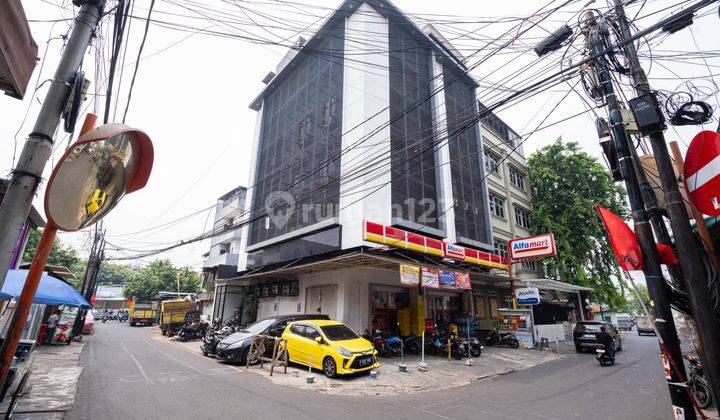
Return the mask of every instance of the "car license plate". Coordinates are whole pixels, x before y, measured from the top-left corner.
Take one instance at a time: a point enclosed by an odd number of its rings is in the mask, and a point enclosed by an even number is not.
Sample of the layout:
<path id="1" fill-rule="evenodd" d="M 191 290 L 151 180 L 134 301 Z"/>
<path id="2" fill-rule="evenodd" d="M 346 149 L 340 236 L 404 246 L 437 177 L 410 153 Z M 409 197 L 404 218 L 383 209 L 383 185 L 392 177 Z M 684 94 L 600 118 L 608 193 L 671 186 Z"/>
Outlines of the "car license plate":
<path id="1" fill-rule="evenodd" d="M 366 357 L 358 358 L 358 366 L 360 367 L 364 367 L 373 363 L 373 358 L 372 356 L 368 356 Z"/>
<path id="2" fill-rule="evenodd" d="M 605 353 L 605 350 L 600 349 L 596 349 L 596 352 L 599 353 Z"/>
<path id="3" fill-rule="evenodd" d="M 588 339 L 594 339 L 597 337 L 593 334 L 585 334 L 581 337 L 583 338 Z"/>

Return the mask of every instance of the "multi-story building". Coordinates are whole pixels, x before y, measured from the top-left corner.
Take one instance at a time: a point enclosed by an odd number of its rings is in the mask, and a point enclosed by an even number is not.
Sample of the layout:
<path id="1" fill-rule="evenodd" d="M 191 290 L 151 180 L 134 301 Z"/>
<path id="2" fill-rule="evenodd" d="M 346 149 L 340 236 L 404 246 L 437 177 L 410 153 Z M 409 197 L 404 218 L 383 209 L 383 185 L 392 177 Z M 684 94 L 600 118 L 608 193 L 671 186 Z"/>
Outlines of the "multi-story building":
<path id="1" fill-rule="evenodd" d="M 494 222 L 485 170 L 487 166 L 484 139 L 500 141 L 502 133 L 495 133 L 478 124 L 477 82 L 469 76 L 464 57 L 432 27 L 421 29 L 389 2 L 382 0 L 344 1 L 309 41 L 300 40 L 274 72 L 264 79 L 266 86 L 250 105 L 257 113 L 246 215 L 238 274 L 217 281 L 214 317 L 225 319 L 243 308 L 249 294 L 259 294 L 258 318 L 283 313 L 325 313 L 361 331 L 372 324 L 383 329 L 395 329 L 396 321 L 413 317 L 413 330 L 427 318 L 444 324 L 457 315 L 469 314 L 486 327 L 497 317 L 497 308 L 510 305 L 507 276 L 498 276 L 494 270 L 506 270 L 505 260 L 495 254 Z M 500 187 L 511 178 L 509 172 L 490 185 L 507 200 L 505 210 L 531 209 L 520 190 L 510 193 L 511 187 Z M 503 216 L 512 219 L 508 225 L 495 227 L 503 239 L 520 232 L 511 213 Z"/>
<path id="2" fill-rule="evenodd" d="M 507 242 L 514 238 L 531 236 L 530 215 L 532 211 L 532 196 L 529 182 L 526 162 L 520 136 L 494 114 L 490 113 L 482 121 L 485 171 L 487 175 L 489 207 L 493 232 L 493 245 L 496 255 L 507 258 Z M 542 268 L 534 260 L 518 264 L 514 269 L 517 276 L 523 278 L 536 278 L 542 275 Z"/>
<path id="3" fill-rule="evenodd" d="M 241 247 L 241 238 L 242 228 L 236 229 L 227 230 L 220 235 L 212 236 L 210 250 L 203 255 L 203 286 L 214 283 L 217 278 L 237 273 L 238 260 Z M 238 224 L 244 210 L 247 188 L 239 186 L 218 198 L 214 212 L 213 231 L 221 231 Z"/>

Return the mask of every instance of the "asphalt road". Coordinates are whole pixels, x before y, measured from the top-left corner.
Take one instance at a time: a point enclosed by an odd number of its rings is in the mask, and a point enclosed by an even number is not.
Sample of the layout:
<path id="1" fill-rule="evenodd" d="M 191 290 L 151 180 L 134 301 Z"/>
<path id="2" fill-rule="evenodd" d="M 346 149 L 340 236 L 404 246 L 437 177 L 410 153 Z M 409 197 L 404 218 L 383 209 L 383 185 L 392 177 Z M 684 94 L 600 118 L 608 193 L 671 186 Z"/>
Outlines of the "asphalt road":
<path id="1" fill-rule="evenodd" d="M 655 337 L 638 337 L 634 331 L 624 336 L 624 351 L 618 353 L 616 366 L 601 368 L 592 354 L 575 355 L 518 372 L 481 381 L 459 388 L 392 397 L 351 397 L 321 394 L 272 384 L 261 376 L 193 354 L 176 343 L 157 339 L 156 327 L 133 328 L 124 323 L 96 324 L 96 332 L 88 341 L 81 356 L 82 374 L 74 409 L 67 414 L 69 419 L 172 419 L 277 418 L 297 420 L 304 419 L 524 419 L 673 419 Z"/>

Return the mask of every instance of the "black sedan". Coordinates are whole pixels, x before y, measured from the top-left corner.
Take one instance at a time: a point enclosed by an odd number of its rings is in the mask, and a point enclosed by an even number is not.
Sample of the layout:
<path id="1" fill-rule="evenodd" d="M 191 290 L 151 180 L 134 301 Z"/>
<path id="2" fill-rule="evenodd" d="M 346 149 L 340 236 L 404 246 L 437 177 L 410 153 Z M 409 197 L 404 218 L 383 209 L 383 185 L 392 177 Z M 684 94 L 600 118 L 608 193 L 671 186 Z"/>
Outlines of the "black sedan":
<path id="1" fill-rule="evenodd" d="M 216 357 L 221 360 L 232 363 L 239 363 L 243 364 L 247 362 L 247 354 L 253 340 L 260 335 L 266 335 L 272 337 L 280 337 L 284 331 L 288 323 L 299 320 L 324 319 L 329 319 L 328 315 L 298 314 L 294 314 L 267 318 L 259 321 L 224 338 L 217 346 Z M 271 356 L 273 346 L 272 342 L 268 342 L 265 347 L 267 352 L 266 356 Z"/>
<path id="2" fill-rule="evenodd" d="M 615 349 L 618 351 L 622 351 L 622 345 L 621 334 L 614 325 L 608 322 L 598 321 L 582 321 L 577 323 L 573 331 L 573 336 L 575 347 L 577 352 L 581 352 L 584 350 L 590 350 L 595 349 L 598 345 L 597 336 L 601 331 L 601 327 L 605 326 L 607 332 L 613 337 L 615 344 Z"/>

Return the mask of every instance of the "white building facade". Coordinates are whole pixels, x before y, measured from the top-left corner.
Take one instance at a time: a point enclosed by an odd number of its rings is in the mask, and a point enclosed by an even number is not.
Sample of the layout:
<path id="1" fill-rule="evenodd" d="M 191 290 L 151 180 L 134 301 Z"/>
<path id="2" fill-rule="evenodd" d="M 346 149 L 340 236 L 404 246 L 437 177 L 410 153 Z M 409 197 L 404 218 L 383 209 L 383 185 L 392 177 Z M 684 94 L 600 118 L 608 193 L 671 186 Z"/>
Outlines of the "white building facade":
<path id="1" fill-rule="evenodd" d="M 301 42 L 284 59 L 250 107 L 259 113 L 252 147 L 251 186 L 248 193 L 237 275 L 218 279 L 214 316 L 227 320 L 250 292 L 259 295 L 258 318 L 291 313 L 322 313 L 344 322 L 359 332 L 370 326 L 391 330 L 399 323 L 410 332 L 417 332 L 426 319 L 445 324 L 458 315 L 472 316 L 480 328 L 488 328 L 500 307 L 509 306 L 507 276 L 497 274 L 508 267 L 504 259 L 496 255 L 495 231 L 503 239 L 525 234 L 510 220 L 507 227 L 491 216 L 490 188 L 500 191 L 521 209 L 532 210 L 526 194 L 517 191 L 512 196 L 501 184 L 486 181 L 485 142 L 497 137 L 478 123 L 477 83 L 468 76 L 463 57 L 433 28 L 420 29 L 387 0 L 345 1 L 310 40 Z M 424 287 L 401 283 L 399 269 L 408 264 L 424 269 L 467 274 L 467 287 Z"/>

